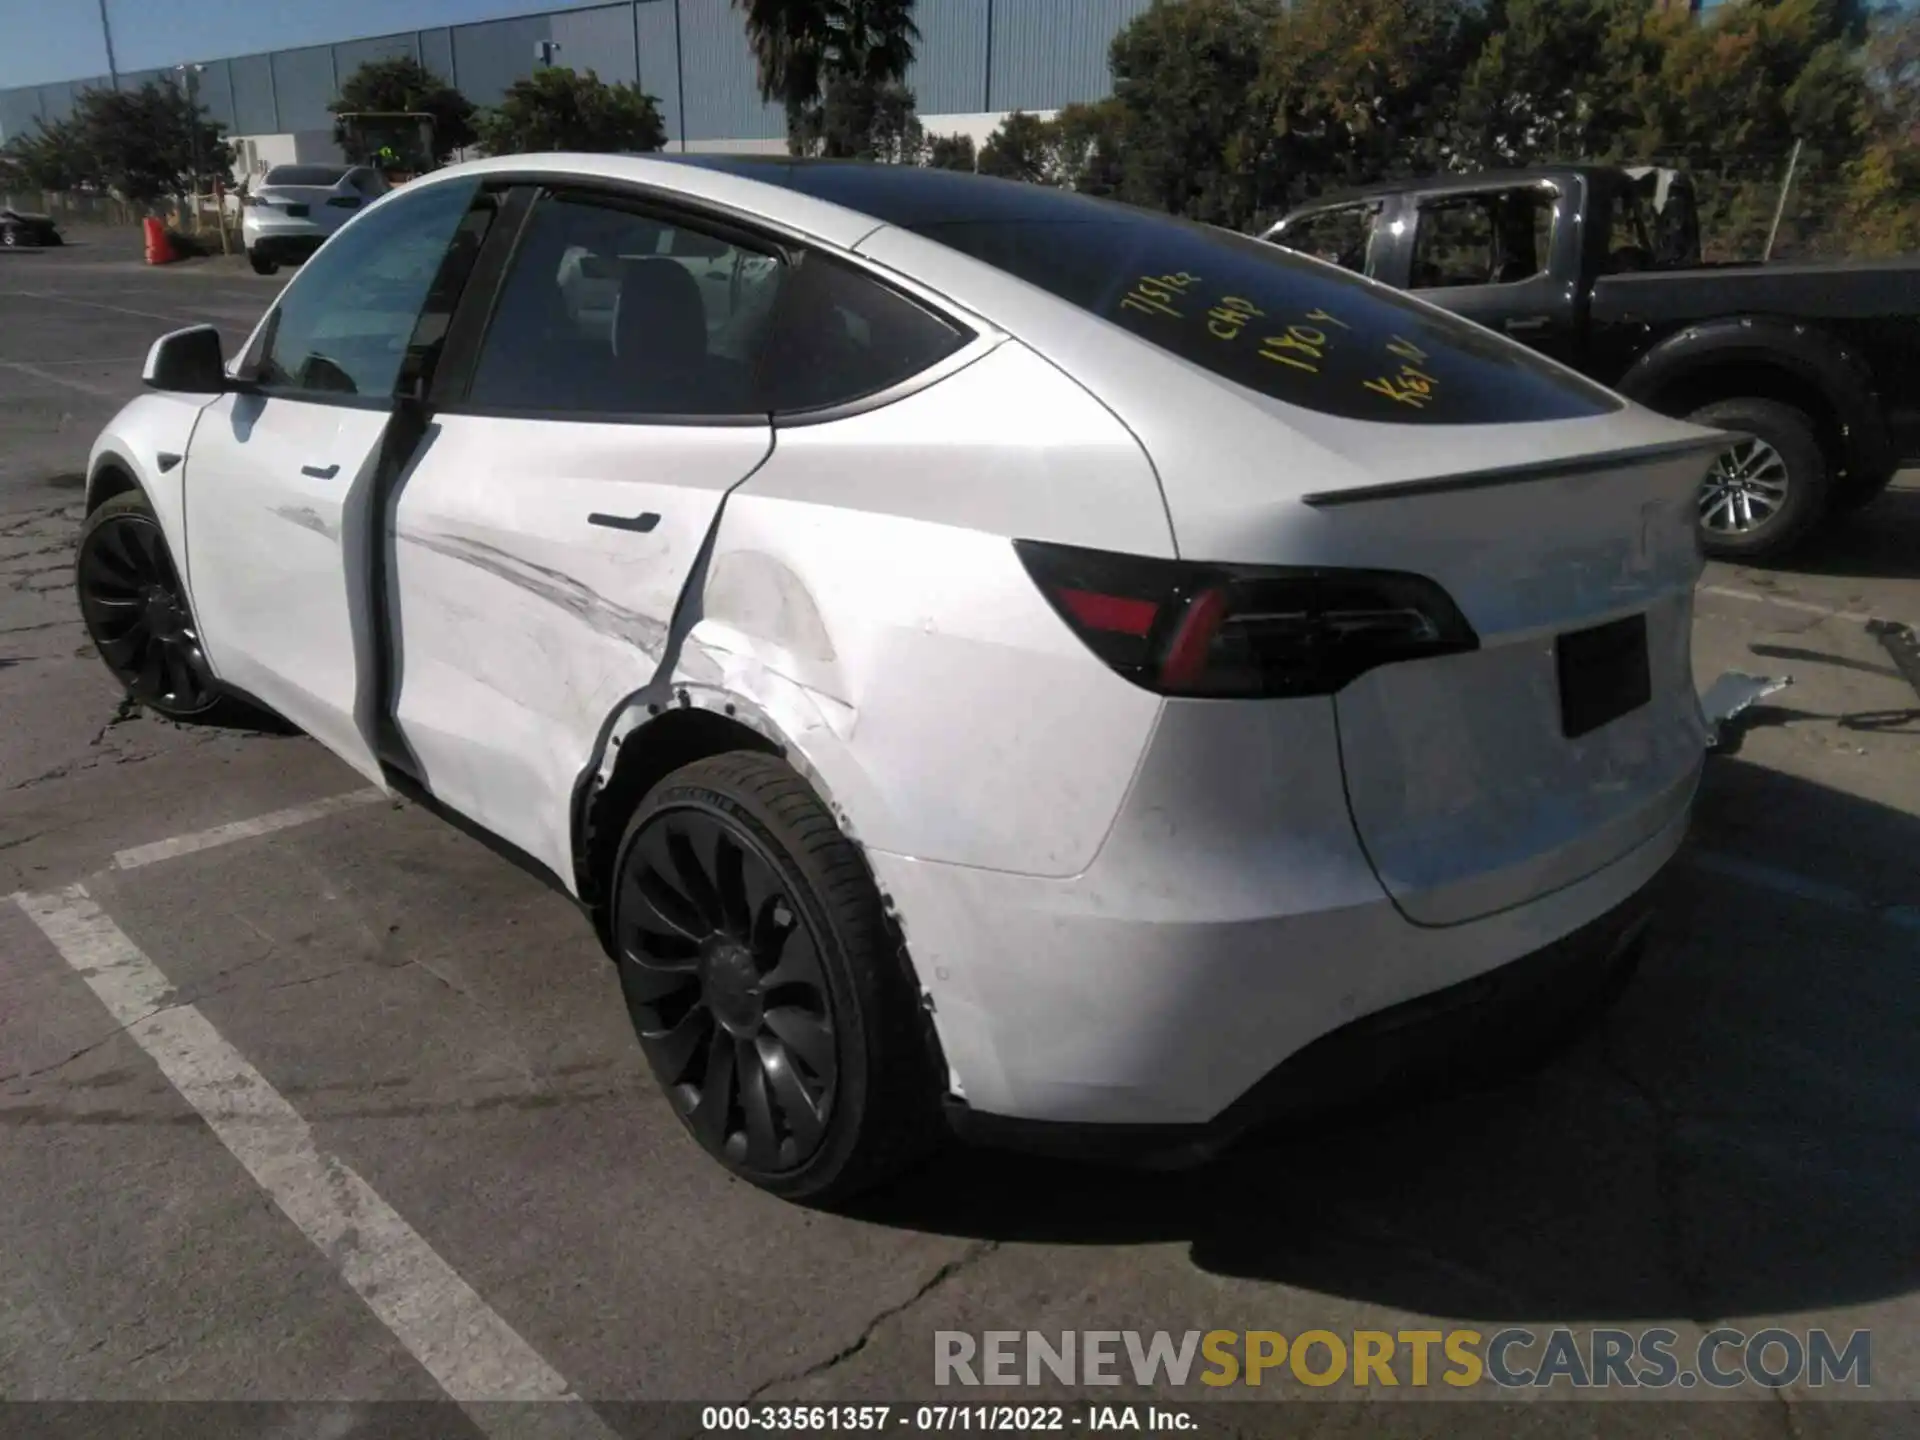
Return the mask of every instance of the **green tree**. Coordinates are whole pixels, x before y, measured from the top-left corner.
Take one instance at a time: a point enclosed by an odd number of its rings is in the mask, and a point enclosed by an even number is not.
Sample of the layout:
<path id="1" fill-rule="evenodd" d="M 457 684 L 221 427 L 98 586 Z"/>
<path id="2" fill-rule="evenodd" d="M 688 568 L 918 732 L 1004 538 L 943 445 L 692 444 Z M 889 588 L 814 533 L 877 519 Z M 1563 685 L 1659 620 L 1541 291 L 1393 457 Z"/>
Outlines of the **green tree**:
<path id="1" fill-rule="evenodd" d="M 1115 36 L 1109 51 L 1116 138 L 1122 150 L 1120 194 L 1132 202 L 1236 227 L 1250 220 L 1268 129 L 1256 87 L 1282 8 L 1277 0 L 1157 0 Z"/>
<path id="2" fill-rule="evenodd" d="M 979 152 L 976 168 L 980 174 L 1033 183 L 1051 183 L 1054 178 L 1056 138 L 1052 125 L 1032 113 L 1016 110 L 1006 117 L 989 137 Z"/>
<path id="3" fill-rule="evenodd" d="M 972 172 L 977 168 L 976 147 L 970 134 L 932 136 L 928 141 L 926 165 L 935 168 Z"/>
<path id="4" fill-rule="evenodd" d="M 545 67 L 511 85 L 499 106 L 480 115 L 476 127 L 479 146 L 492 155 L 546 151 L 610 152 L 659 150 L 667 136 L 656 98 L 632 85 L 603 83 L 592 69 L 582 74 L 566 67 Z"/>
<path id="5" fill-rule="evenodd" d="M 337 116 L 355 113 L 424 113 L 432 118 L 435 158 L 444 163 L 454 151 L 475 142 L 475 107 L 463 94 L 409 56 L 365 62 L 340 85 L 340 97 L 328 107 Z M 335 141 L 346 146 L 351 139 L 344 125 L 336 120 Z"/>
<path id="6" fill-rule="evenodd" d="M 208 177 L 231 170 L 232 150 L 222 137 L 223 126 L 209 118 L 203 108 L 177 85 L 150 80 L 135 91 L 89 90 L 79 96 L 67 124 L 44 131 L 40 143 L 63 147 L 66 182 L 97 184 L 139 204 L 150 204 L 166 196 L 190 193 L 195 176 Z"/>
<path id="7" fill-rule="evenodd" d="M 783 106 L 787 120 L 789 150 L 796 155 L 871 156 L 907 129 L 899 120 L 902 95 L 911 111 L 911 93 L 903 87 L 919 35 L 912 17 L 913 0 L 732 0 L 744 15 L 747 36 L 755 57 L 762 99 Z"/>
<path id="8" fill-rule="evenodd" d="M 1120 195 L 1124 186 L 1123 143 L 1124 110 L 1112 98 L 1091 104 L 1074 103 L 1060 109 L 1052 124 L 1054 152 L 1058 182 L 1081 193 L 1109 197 Z"/>
<path id="9" fill-rule="evenodd" d="M 25 186 L 42 191 L 68 191 L 93 182 L 96 177 L 88 156 L 84 154 L 78 132 L 69 121 L 38 122 L 33 131 L 16 136 L 0 151 Z"/>

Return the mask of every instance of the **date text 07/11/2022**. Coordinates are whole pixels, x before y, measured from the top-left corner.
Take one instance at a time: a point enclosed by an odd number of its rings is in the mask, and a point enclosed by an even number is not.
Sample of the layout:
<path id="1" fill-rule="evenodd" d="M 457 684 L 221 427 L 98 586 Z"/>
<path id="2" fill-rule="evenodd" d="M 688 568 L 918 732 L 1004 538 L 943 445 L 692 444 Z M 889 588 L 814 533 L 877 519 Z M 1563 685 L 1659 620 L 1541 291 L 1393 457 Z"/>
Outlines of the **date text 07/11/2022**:
<path id="1" fill-rule="evenodd" d="M 1197 1418 L 1182 1408 L 1150 1405 L 1113 1404 L 1084 1406 L 979 1404 L 936 1404 L 928 1405 L 740 1405 L 703 1407 L 701 1427 L 708 1434 L 872 1431 L 878 1433 L 902 1429 L 918 1432 L 1006 1432 L 1133 1431 L 1188 1432 L 1197 1429 Z"/>

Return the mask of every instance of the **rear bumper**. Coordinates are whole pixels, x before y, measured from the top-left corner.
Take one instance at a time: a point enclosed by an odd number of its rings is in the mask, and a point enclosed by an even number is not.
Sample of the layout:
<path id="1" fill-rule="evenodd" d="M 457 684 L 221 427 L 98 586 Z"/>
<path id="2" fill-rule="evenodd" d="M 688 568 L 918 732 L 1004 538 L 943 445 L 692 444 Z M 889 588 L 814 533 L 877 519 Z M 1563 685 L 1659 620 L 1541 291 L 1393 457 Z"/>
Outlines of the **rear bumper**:
<path id="1" fill-rule="evenodd" d="M 1643 951 L 1658 908 L 1656 882 L 1558 941 L 1481 975 L 1396 1004 L 1341 1026 L 1288 1057 L 1210 1121 L 1193 1124 L 1097 1124 L 1041 1121 L 981 1113 L 960 1100 L 948 1100 L 948 1122 L 958 1137 L 973 1143 L 1060 1157 L 1172 1167 L 1201 1163 L 1261 1126 L 1328 1116 L 1421 1085 L 1442 1085 L 1470 1078 L 1507 1057 L 1526 1055 L 1566 1034 L 1629 978 Z"/>
<path id="2" fill-rule="evenodd" d="M 270 232 L 246 239 L 246 247 L 249 252 L 279 263 L 298 263 L 311 257 L 328 237 L 317 233 Z"/>
<path id="3" fill-rule="evenodd" d="M 1093 864 L 1074 878 L 1040 878 L 867 851 L 928 997 L 964 1127 L 994 1124 L 978 1117 L 1087 1126 L 1237 1128 L 1239 1106 L 1283 1063 L 1354 1023 L 1478 979 L 1549 948 L 1633 903 L 1676 852 L 1686 832 L 1701 753 L 1679 794 L 1648 801 L 1663 812 L 1636 845 L 1491 914 L 1442 927 L 1412 923 L 1387 894 L 1356 838 L 1343 790 L 1330 704 L 1285 701 L 1276 705 L 1168 705 L 1128 799 Z"/>

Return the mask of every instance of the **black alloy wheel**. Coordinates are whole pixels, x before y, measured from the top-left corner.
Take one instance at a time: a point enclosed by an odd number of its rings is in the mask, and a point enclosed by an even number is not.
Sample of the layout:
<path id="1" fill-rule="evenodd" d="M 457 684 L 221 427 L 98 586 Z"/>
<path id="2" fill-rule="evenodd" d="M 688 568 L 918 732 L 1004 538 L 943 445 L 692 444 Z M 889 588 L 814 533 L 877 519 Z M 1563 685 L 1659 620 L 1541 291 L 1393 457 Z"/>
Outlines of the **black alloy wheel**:
<path id="1" fill-rule="evenodd" d="M 114 497 L 94 512 L 81 532 L 76 562 L 76 582 L 83 620 L 99 656 L 135 700 L 172 719 L 200 715 L 216 707 L 221 697 L 202 647 L 195 622 L 163 532 L 143 496 L 133 493 Z"/>
<path id="2" fill-rule="evenodd" d="M 865 859 L 808 781 L 776 754 L 733 750 L 689 763 L 658 782 L 631 813 L 609 879 L 608 933 L 626 1004 L 647 1060 L 680 1122 L 719 1163 L 741 1178 L 781 1197 L 823 1207 L 840 1203 L 902 1172 L 940 1142 L 945 1068 L 911 968 Z"/>
<path id="3" fill-rule="evenodd" d="M 708 1150 L 743 1171 L 770 1176 L 797 1170 L 820 1149 L 836 1103 L 840 1068 L 829 992 L 816 930 L 755 838 L 708 811 L 689 807 L 656 811 L 630 839 L 622 866 L 617 911 L 624 983 L 644 1051 L 682 1119 Z"/>

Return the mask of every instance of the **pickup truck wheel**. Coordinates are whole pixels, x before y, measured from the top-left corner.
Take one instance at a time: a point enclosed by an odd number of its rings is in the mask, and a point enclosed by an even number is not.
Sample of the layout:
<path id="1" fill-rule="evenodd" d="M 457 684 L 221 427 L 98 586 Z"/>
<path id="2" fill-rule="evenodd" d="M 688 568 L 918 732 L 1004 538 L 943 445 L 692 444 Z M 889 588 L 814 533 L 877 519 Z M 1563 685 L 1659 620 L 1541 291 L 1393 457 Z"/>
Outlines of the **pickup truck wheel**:
<path id="1" fill-rule="evenodd" d="M 1878 498 L 1891 483 L 1897 473 L 1897 468 L 1889 469 L 1863 477 L 1856 475 L 1850 476 L 1835 485 L 1830 500 L 1830 510 L 1836 514 L 1850 513 L 1864 507 Z"/>
<path id="2" fill-rule="evenodd" d="M 1742 432 L 1747 436 L 1717 458 L 1700 491 L 1698 520 L 1702 547 L 1708 555 L 1745 560 L 1780 557 L 1802 541 L 1827 512 L 1830 473 L 1812 422 L 1802 411 L 1772 400 L 1742 398 L 1720 401 L 1695 410 L 1687 419 L 1705 426 Z"/>
<path id="3" fill-rule="evenodd" d="M 270 276 L 277 272 L 278 263 L 254 249 L 247 252 L 250 266 L 255 273 L 264 276 Z"/>

